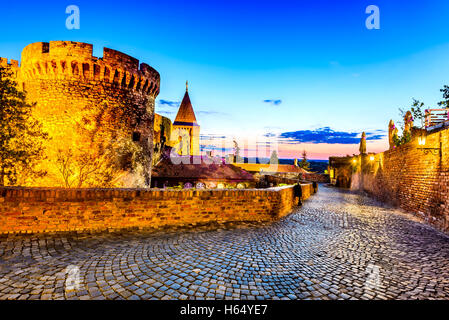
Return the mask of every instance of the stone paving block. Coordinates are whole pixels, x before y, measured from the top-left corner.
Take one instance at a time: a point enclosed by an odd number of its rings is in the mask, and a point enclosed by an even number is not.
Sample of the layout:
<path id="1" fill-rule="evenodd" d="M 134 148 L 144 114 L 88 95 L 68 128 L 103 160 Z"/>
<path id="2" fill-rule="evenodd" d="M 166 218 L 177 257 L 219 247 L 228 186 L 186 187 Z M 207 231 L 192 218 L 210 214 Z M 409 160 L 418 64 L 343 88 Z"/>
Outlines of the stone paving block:
<path id="1" fill-rule="evenodd" d="M 255 224 L 245 224 L 238 228 L 234 226 L 203 232 L 188 231 L 154 234 L 137 231 L 109 234 L 42 235 L 37 238 L 27 235 L 13 236 L 0 236 L 0 260 L 8 261 L 0 271 L 0 299 L 158 299 L 382 299 L 449 299 L 449 272 L 447 268 L 449 252 L 448 238 L 437 231 L 414 221 L 396 210 L 383 206 L 364 196 L 322 187 L 320 192 L 295 212 L 280 221 L 262 226 Z M 67 292 L 65 269 L 69 264 L 80 267 L 80 289 Z M 26 252 L 27 260 L 15 260 L 11 258 L 13 252 Z M 370 270 L 379 270 L 379 277 L 374 279 Z M 342 222 L 346 228 L 339 227 Z"/>

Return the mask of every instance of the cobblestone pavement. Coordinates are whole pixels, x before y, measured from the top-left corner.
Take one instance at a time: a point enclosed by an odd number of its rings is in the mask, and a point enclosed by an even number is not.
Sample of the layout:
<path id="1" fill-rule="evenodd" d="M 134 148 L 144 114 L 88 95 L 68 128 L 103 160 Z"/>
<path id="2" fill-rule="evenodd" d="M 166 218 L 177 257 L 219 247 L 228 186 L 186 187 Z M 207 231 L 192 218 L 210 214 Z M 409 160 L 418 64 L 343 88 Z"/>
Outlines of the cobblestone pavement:
<path id="1" fill-rule="evenodd" d="M 90 235 L 72 234 L 47 236 L 0 236 L 0 299 L 419 299 L 449 299 L 449 237 L 426 225 L 422 224 L 397 210 L 386 207 L 366 197 L 322 186 L 320 191 L 292 214 L 280 221 L 260 226 L 252 225 L 227 226 L 217 230 L 203 229 L 192 231 L 186 230 L 166 233 L 130 232 Z"/>

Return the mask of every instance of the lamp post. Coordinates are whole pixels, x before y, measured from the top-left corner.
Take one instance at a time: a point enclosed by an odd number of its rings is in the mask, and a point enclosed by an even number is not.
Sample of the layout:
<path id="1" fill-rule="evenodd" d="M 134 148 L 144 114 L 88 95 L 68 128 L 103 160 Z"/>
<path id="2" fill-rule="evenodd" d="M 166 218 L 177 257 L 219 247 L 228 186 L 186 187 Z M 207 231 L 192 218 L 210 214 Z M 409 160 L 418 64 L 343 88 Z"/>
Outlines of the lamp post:
<path id="1" fill-rule="evenodd" d="M 380 168 L 382 162 L 380 157 L 377 161 L 375 155 L 370 155 L 369 158 L 369 160 L 371 164 L 378 163 Z M 375 173 L 375 170 L 373 166 L 370 168 L 372 168 L 371 173 Z"/>
<path id="2" fill-rule="evenodd" d="M 426 155 L 428 154 L 439 155 L 441 158 L 442 143 L 440 142 L 438 148 L 433 148 L 425 147 L 426 143 L 426 135 L 422 133 L 421 133 L 419 137 L 418 138 L 418 144 L 420 147 L 416 148 L 421 151 Z"/>
<path id="3" fill-rule="evenodd" d="M 369 159 L 371 163 L 375 162 L 377 163 L 381 163 L 381 159 L 377 160 L 376 161 L 376 157 L 373 155 L 371 155 Z"/>

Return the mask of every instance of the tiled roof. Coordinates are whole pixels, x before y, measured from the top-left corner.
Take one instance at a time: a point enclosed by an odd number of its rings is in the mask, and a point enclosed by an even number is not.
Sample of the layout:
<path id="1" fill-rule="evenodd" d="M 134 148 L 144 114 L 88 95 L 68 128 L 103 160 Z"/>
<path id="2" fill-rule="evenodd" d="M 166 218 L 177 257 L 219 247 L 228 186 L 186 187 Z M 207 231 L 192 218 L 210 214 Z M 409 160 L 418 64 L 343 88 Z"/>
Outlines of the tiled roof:
<path id="1" fill-rule="evenodd" d="M 171 159 L 164 157 L 165 158 L 153 168 L 152 175 L 153 177 L 176 178 L 199 178 L 215 180 L 215 179 L 222 180 L 228 180 L 247 181 L 254 180 L 253 175 L 237 167 L 230 164 L 208 164 L 203 161 L 201 156 L 187 156 L 186 158 L 190 164 L 176 164 L 172 163 Z M 202 162 L 199 164 L 191 164 L 196 162 Z"/>
<path id="2" fill-rule="evenodd" d="M 186 92 L 180 106 L 174 122 L 173 125 L 198 125 L 197 122 L 193 108 L 189 97 L 188 91 L 186 91 Z"/>

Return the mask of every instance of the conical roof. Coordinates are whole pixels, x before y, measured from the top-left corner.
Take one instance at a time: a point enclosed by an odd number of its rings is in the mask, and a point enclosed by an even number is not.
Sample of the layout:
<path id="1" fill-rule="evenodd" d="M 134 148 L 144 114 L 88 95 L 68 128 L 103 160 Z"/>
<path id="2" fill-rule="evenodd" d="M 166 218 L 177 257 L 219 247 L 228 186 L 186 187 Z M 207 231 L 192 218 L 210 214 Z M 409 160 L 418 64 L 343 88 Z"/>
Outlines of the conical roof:
<path id="1" fill-rule="evenodd" d="M 174 125 L 191 125 L 198 126 L 196 118 L 190 99 L 188 92 L 188 90 L 186 87 L 186 91 L 178 111 L 177 115 L 173 124 Z"/>

